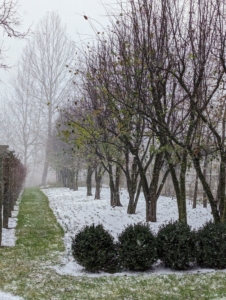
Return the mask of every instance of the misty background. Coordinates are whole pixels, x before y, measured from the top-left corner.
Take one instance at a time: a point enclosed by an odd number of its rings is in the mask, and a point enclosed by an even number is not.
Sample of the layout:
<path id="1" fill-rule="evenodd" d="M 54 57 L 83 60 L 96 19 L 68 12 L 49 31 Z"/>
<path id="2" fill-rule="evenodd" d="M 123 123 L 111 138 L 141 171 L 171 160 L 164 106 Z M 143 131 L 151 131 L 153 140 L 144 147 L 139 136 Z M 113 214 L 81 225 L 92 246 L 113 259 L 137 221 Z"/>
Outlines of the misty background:
<path id="1" fill-rule="evenodd" d="M 36 1 L 22 0 L 17 3 L 17 12 L 21 21 L 18 27 L 19 31 L 25 33 L 29 31 L 25 37 L 20 39 L 10 37 L 1 29 L 1 39 L 3 62 L 7 66 L 0 69 L 1 80 L 0 85 L 0 123 L 1 127 L 0 144 L 6 144 L 16 153 L 28 170 L 26 185 L 31 186 L 56 180 L 56 175 L 47 164 L 47 142 L 59 113 L 59 109 L 64 106 L 67 101 L 73 97 L 70 73 L 66 66 L 73 66 L 77 46 L 94 38 L 94 30 L 100 30 L 107 26 L 108 20 L 106 16 L 106 9 L 111 2 L 91 0 L 78 1 L 70 0 L 66 1 L 60 0 Z M 60 75 L 57 82 L 49 82 L 49 91 L 54 84 L 56 89 L 52 94 L 45 90 L 45 84 L 42 80 L 47 73 L 52 71 L 52 66 L 56 77 Z M 58 46 L 64 46 L 54 55 L 54 49 L 47 49 L 47 45 L 54 47 L 54 43 L 56 42 L 59 34 Z M 42 62 L 43 70 L 41 75 L 38 65 L 47 52 L 47 57 Z M 56 34 L 52 45 L 49 39 L 53 30 Z M 54 57 L 55 65 L 48 65 L 49 60 Z M 40 76 L 38 83 L 33 83 L 39 74 Z M 46 30 L 49 31 L 50 36 L 45 38 Z M 88 17 L 87 21 L 84 16 Z"/>

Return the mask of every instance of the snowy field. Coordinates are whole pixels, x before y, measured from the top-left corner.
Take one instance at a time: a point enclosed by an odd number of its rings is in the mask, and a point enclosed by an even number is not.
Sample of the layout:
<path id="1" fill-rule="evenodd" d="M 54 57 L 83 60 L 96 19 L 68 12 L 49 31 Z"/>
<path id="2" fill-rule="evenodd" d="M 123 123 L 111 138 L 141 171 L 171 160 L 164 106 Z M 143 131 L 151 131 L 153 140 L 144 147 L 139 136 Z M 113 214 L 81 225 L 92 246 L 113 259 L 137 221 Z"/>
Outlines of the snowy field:
<path id="1" fill-rule="evenodd" d="M 125 189 L 121 190 L 121 202 L 124 207 L 118 207 L 112 208 L 110 205 L 110 193 L 109 188 L 104 187 L 101 192 L 101 200 L 94 200 L 93 196 L 86 197 L 86 188 L 79 188 L 79 191 L 73 191 L 66 188 L 50 188 L 42 190 L 49 199 L 50 206 L 60 224 L 65 231 L 64 242 L 66 250 L 62 258 L 62 265 L 53 267 L 58 273 L 79 276 L 83 275 L 90 276 L 100 276 L 107 275 L 106 273 L 94 274 L 90 274 L 74 261 L 71 252 L 71 238 L 85 225 L 97 224 L 101 223 L 117 240 L 117 236 L 127 225 L 145 221 L 145 201 L 143 195 L 141 195 L 138 203 L 136 215 L 129 215 L 126 213 L 128 201 L 128 195 Z M 149 223 L 153 231 L 157 232 L 160 225 L 169 221 L 178 219 L 176 200 L 168 197 L 160 197 L 158 201 L 157 210 L 157 223 Z M 192 209 L 192 203 L 187 203 L 188 224 L 193 228 L 198 228 L 208 220 L 212 219 L 210 207 L 204 208 L 198 204 L 196 209 Z M 215 270 L 199 269 L 191 270 L 184 272 L 175 272 L 169 269 L 164 268 L 161 264 L 157 264 L 154 268 L 146 273 L 156 273 L 161 274 L 176 273 L 178 274 L 214 271 Z M 116 273 L 116 275 L 135 274 L 132 272 Z"/>

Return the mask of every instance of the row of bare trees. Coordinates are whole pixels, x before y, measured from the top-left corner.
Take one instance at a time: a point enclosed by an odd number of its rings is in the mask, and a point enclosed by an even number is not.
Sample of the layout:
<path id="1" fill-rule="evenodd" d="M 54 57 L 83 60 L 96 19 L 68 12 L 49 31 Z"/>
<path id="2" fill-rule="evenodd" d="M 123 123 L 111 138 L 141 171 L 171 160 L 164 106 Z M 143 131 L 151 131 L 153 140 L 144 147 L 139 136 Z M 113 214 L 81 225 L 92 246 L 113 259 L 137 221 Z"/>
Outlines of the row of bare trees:
<path id="1" fill-rule="evenodd" d="M 129 195 L 128 212 L 134 214 L 141 187 L 146 201 L 146 221 L 156 221 L 157 201 L 168 175 L 170 175 L 177 199 L 179 219 L 182 223 L 187 223 L 186 202 L 186 175 L 189 168 L 194 169 L 210 205 L 215 223 L 226 221 L 226 148 L 225 138 L 226 112 L 225 83 L 226 60 L 225 41 L 226 37 L 225 22 L 225 1 L 201 0 L 166 0 L 129 0 L 127 7 L 121 2 L 119 11 L 109 12 L 111 24 L 103 34 L 96 32 L 96 39 L 92 44 L 88 43 L 80 49 L 76 67 L 71 70 L 75 75 L 74 82 L 76 93 L 74 104 L 65 110 L 67 128 L 62 130 L 63 136 L 73 141 L 75 146 L 84 149 L 98 158 L 109 175 L 112 194 L 112 205 L 120 205 L 120 201 L 117 202 L 117 182 L 121 172 L 125 174 Z M 217 192 L 215 193 L 206 175 L 206 164 L 218 160 L 218 174 L 216 178 Z M 116 173 L 113 177 L 113 165 Z"/>
<path id="2" fill-rule="evenodd" d="M 16 202 L 23 187 L 25 180 L 27 171 L 25 167 L 18 158 L 14 155 L 14 151 L 9 151 L 5 145 L 0 145 L 0 247 L 2 240 L 2 228 L 8 229 L 8 225 L 9 217 L 12 217 L 12 211 L 14 210 L 14 206 Z"/>

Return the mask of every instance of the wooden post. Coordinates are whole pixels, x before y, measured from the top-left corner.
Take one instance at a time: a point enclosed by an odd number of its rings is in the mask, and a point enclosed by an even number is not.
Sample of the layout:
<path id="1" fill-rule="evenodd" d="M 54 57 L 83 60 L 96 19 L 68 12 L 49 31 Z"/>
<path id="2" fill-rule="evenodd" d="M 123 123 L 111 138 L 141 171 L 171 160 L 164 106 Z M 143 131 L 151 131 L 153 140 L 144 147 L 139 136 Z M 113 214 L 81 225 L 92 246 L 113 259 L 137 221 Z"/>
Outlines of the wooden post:
<path id="1" fill-rule="evenodd" d="M 6 145 L 0 145 L 0 247 L 2 244 L 2 209 L 4 198 L 4 191 L 3 174 L 3 160 L 6 149 L 7 151 L 8 146 Z"/>

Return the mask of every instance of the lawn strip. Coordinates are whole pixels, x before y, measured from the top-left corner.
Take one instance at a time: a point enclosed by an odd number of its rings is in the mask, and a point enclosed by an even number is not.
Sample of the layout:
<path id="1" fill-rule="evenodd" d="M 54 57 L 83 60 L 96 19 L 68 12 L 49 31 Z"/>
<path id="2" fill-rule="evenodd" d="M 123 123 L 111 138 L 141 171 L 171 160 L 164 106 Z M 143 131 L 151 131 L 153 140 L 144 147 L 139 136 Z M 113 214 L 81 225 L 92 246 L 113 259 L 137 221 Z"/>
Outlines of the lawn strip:
<path id="1" fill-rule="evenodd" d="M 18 223 L 16 231 L 17 239 L 16 247 L 5 247 L 0 249 L 0 290 L 21 296 L 29 300 L 44 299 L 64 300 L 71 299 L 76 300 L 96 299 L 100 300 L 104 299 L 115 300 L 121 299 L 125 300 L 172 299 L 218 299 L 223 297 L 226 293 L 226 276 L 224 272 L 219 272 L 210 274 L 174 275 L 113 276 L 96 278 L 64 276 L 58 274 L 49 266 L 59 264 L 59 253 L 64 250 L 62 229 L 58 224 L 54 215 L 48 204 L 48 199 L 42 192 L 37 189 L 26 189 L 22 196 L 18 218 Z"/>

